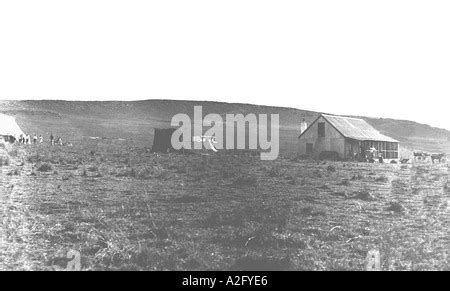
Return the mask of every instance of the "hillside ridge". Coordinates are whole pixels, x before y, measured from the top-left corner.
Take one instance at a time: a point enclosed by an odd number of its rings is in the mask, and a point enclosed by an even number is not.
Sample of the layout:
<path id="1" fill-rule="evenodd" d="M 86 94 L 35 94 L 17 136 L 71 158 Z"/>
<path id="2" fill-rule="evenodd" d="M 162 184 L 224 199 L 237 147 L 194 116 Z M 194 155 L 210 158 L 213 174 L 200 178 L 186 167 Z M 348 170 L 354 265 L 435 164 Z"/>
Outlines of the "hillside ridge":
<path id="1" fill-rule="evenodd" d="M 193 116 L 193 106 L 202 106 L 203 115 L 211 113 L 223 114 L 227 113 L 258 114 L 280 114 L 280 129 L 286 131 L 284 138 L 289 143 L 289 147 L 295 147 L 298 128 L 302 118 L 311 123 L 320 113 L 333 114 L 329 112 L 318 112 L 287 107 L 273 106 L 242 103 L 233 103 L 214 101 L 203 101 L 152 99 L 150 100 L 124 101 L 81 101 L 47 100 L 0 101 L 0 113 L 15 115 L 23 126 L 29 127 L 30 121 L 50 123 L 54 119 L 60 119 L 61 123 L 74 128 L 74 131 L 82 131 L 84 135 L 92 130 L 83 128 L 91 123 L 87 120 L 96 120 L 100 121 L 93 127 L 98 126 L 97 134 L 103 133 L 101 127 L 105 123 L 115 124 L 117 132 L 132 133 L 137 136 L 146 123 L 150 127 L 161 127 L 168 126 L 173 115 L 183 113 Z M 399 120 L 391 118 L 382 118 L 359 116 L 345 115 L 364 119 L 381 133 L 397 139 L 407 148 L 434 151 L 450 151 L 450 131 L 442 128 L 433 127 L 429 125 L 407 120 Z M 110 134 L 112 130 L 106 128 L 105 133 Z M 35 131 L 35 127 L 31 126 L 30 130 Z M 77 124 L 81 120 L 83 124 Z"/>

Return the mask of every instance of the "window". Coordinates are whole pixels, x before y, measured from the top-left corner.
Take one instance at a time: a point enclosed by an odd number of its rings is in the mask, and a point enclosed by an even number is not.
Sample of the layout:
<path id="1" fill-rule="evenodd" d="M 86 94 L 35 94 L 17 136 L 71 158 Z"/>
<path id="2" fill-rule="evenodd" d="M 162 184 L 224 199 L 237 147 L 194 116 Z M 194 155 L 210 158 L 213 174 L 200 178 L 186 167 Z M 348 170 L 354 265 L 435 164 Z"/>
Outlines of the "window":
<path id="1" fill-rule="evenodd" d="M 388 159 L 398 159 L 398 145 L 397 143 L 387 142 L 385 144 L 384 157 Z"/>
<path id="2" fill-rule="evenodd" d="M 311 143 L 307 143 L 306 146 L 306 154 L 310 155 L 311 153 L 312 155 L 313 149 L 313 144 Z"/>
<path id="3" fill-rule="evenodd" d="M 319 122 L 318 125 L 318 136 L 321 137 L 325 137 L 325 123 L 323 122 Z"/>

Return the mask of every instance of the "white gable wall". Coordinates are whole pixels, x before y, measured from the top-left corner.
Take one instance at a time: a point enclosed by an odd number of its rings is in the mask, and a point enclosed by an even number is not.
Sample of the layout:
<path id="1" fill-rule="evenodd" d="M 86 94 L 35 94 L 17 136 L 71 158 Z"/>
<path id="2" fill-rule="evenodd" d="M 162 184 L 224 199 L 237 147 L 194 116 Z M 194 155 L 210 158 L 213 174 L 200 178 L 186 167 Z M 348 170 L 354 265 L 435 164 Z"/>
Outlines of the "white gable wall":
<path id="1" fill-rule="evenodd" d="M 14 117 L 5 115 L 4 114 L 0 114 L 0 135 L 18 135 L 23 134 L 23 132 L 20 128 L 16 122 Z"/>
<path id="2" fill-rule="evenodd" d="M 299 154 L 303 155 L 307 155 L 307 144 L 310 143 L 313 145 L 313 151 L 312 155 L 317 158 L 322 151 L 334 151 L 338 153 L 342 159 L 345 157 L 345 138 L 327 121 L 321 116 L 318 120 L 311 125 L 301 136 L 299 139 L 299 146 L 298 150 Z M 318 132 L 318 125 L 321 121 L 325 123 L 325 137 L 319 137 Z"/>

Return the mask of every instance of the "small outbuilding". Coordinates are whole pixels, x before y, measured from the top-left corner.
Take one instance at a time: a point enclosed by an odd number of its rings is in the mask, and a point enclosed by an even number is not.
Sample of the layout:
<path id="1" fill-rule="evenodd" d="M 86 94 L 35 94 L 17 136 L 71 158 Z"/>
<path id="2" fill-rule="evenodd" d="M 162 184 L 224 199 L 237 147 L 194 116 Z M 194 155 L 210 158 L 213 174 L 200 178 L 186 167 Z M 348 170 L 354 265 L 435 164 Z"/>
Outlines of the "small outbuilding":
<path id="1" fill-rule="evenodd" d="M 310 126 L 299 135 L 298 139 L 299 149 L 298 147 L 299 154 L 319 158 L 324 155 L 331 153 L 335 153 L 341 159 L 354 159 L 363 160 L 369 157 L 376 158 L 381 157 L 388 160 L 399 159 L 399 142 L 393 138 L 383 135 L 362 119 L 356 118 L 321 114 Z"/>
<path id="2" fill-rule="evenodd" d="M 155 128 L 154 131 L 154 135 L 152 148 L 151 152 L 162 152 L 166 153 L 175 151 L 173 147 L 172 148 L 171 139 L 172 135 L 176 129 L 174 128 Z"/>

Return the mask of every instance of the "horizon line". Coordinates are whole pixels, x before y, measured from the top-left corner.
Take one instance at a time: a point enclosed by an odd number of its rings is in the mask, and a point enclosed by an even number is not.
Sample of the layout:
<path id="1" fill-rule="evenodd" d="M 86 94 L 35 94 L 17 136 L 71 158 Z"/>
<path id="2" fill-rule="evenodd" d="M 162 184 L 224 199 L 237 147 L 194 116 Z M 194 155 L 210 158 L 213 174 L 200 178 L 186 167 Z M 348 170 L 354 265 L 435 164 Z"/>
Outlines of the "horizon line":
<path id="1" fill-rule="evenodd" d="M 399 119 L 392 117 L 387 117 L 365 116 L 350 114 L 338 114 L 321 111 L 315 111 L 315 110 L 292 107 L 274 105 L 260 104 L 241 102 L 233 102 L 210 100 L 203 100 L 199 99 L 195 100 L 181 99 L 171 99 L 151 98 L 149 99 L 118 100 L 111 99 L 101 100 L 85 100 L 63 99 L 0 99 L 0 103 L 3 102 L 33 102 L 37 101 L 54 102 L 94 102 L 98 103 L 105 102 L 134 102 L 157 101 L 167 101 L 190 102 L 206 102 L 210 103 L 233 104 L 248 105 L 252 106 L 269 107 L 276 108 L 291 109 L 305 111 L 313 113 L 321 114 L 325 114 L 343 117 L 359 118 L 380 119 L 387 119 L 399 121 L 404 121 L 413 122 L 422 125 L 426 125 L 435 128 L 445 130 L 450 132 L 450 129 L 434 126 L 427 123 L 420 122 L 413 120 L 403 119 Z"/>

